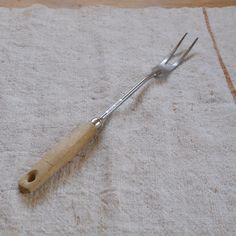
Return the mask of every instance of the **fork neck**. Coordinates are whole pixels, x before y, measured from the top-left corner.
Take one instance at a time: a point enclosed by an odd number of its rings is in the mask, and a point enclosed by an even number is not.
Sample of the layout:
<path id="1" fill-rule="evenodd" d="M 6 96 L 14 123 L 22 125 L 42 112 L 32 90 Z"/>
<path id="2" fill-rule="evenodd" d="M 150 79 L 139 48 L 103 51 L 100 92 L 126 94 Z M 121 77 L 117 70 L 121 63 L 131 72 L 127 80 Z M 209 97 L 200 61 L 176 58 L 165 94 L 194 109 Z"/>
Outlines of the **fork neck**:
<path id="1" fill-rule="evenodd" d="M 107 118 L 120 106 L 129 98 L 140 88 L 147 82 L 151 79 L 158 76 L 161 72 L 160 70 L 155 70 L 153 71 L 139 82 L 130 90 L 123 96 L 111 106 L 98 118 L 99 122 L 104 123 Z"/>

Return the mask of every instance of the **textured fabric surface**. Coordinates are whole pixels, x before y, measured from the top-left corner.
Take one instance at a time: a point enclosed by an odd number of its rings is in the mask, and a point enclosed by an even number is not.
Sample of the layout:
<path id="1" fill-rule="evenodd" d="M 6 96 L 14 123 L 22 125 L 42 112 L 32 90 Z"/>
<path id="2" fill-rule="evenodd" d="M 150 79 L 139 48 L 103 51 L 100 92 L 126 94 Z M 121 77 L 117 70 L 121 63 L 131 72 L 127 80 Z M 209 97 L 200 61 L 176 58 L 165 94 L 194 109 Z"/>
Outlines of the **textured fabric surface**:
<path id="1" fill-rule="evenodd" d="M 217 8 L 215 9 L 210 9 L 208 10 L 210 19 L 213 19 L 211 25 L 217 39 L 219 47 L 225 63 L 231 75 L 234 84 L 236 84 L 236 62 L 235 58 L 236 52 L 236 47 L 232 45 L 236 45 L 236 32 L 235 27 L 236 15 L 235 8 L 227 8 L 223 9 Z M 224 22 L 223 24 L 221 23 Z"/>
<path id="2" fill-rule="evenodd" d="M 0 235 L 236 235 L 236 115 L 235 104 L 230 93 L 207 30 L 201 9 L 164 9 L 156 8 L 134 9 L 118 9 L 106 7 L 91 7 L 74 10 L 64 9 L 52 9 L 39 5 L 24 9 L 0 9 L 0 131 L 0 169 Z M 17 181 L 41 156 L 49 148 L 82 121 L 86 121 L 101 113 L 124 92 L 147 73 L 167 54 L 181 36 L 188 31 L 192 34 L 185 41 L 185 47 L 197 36 L 201 37 L 194 50 L 193 57 L 176 70 L 167 80 L 162 82 L 152 81 L 133 97 L 114 114 L 94 144 L 88 148 L 85 155 L 78 156 L 38 191 L 31 195 L 23 195 L 18 192 Z M 210 19 L 226 55 L 235 66 L 235 56 L 231 50 L 235 45 L 236 30 L 231 27 L 223 27 L 224 12 L 231 12 L 231 17 L 236 18 L 235 8 L 216 10 L 222 14 L 214 14 L 214 8 L 210 12 Z"/>

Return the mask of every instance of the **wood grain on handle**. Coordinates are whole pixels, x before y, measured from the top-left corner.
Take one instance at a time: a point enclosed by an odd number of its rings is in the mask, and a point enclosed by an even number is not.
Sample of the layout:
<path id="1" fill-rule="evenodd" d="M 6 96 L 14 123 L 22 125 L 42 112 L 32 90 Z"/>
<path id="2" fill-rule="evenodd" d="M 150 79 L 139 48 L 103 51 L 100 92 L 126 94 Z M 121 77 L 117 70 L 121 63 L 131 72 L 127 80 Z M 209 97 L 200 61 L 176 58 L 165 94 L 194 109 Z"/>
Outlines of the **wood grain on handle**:
<path id="1" fill-rule="evenodd" d="M 93 139 L 96 134 L 97 129 L 92 122 L 88 122 L 73 130 L 71 134 L 63 140 L 57 144 L 54 148 L 45 153 L 41 160 L 40 160 L 32 167 L 30 171 L 21 177 L 19 181 L 19 187 L 20 191 L 24 193 L 31 192 L 35 190 L 39 187 L 50 177 L 68 162 L 74 158 L 81 150 L 87 144 Z"/>

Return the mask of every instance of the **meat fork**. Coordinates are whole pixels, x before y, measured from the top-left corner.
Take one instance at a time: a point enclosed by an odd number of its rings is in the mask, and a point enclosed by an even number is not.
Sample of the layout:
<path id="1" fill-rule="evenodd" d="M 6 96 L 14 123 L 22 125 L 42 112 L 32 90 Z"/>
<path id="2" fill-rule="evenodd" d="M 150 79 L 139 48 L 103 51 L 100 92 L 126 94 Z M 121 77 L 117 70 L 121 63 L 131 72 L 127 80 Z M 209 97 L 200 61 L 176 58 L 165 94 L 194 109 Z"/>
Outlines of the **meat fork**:
<path id="1" fill-rule="evenodd" d="M 158 77 L 166 76 L 180 65 L 186 58 L 198 39 L 197 37 L 186 51 L 174 62 L 170 64 L 170 60 L 172 59 L 180 45 L 188 33 L 186 33 L 167 57 L 164 58 L 160 64 L 153 68 L 152 72 L 149 74 L 137 84 L 121 98 L 105 111 L 100 117 L 92 119 L 90 122 L 85 123 L 78 127 L 73 130 L 70 135 L 60 142 L 52 149 L 45 153 L 43 157 L 24 175 L 20 178 L 19 183 L 19 188 L 22 193 L 32 192 L 42 185 L 44 182 L 68 162 L 74 158 L 82 149 L 85 146 L 94 138 L 109 116 L 130 97 L 140 88 L 147 82 L 153 78 L 157 79 Z"/>

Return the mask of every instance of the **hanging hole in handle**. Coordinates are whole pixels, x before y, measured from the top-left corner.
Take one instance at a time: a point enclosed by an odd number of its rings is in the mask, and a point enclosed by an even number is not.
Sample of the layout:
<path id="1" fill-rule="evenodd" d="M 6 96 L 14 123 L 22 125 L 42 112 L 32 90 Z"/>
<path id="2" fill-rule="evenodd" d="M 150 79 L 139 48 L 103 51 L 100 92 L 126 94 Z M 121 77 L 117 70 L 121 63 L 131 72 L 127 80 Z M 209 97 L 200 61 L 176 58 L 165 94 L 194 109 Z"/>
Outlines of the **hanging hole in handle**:
<path id="1" fill-rule="evenodd" d="M 37 170 L 33 170 L 29 172 L 27 176 L 28 176 L 27 179 L 27 180 L 29 183 L 33 182 L 36 178 L 38 171 Z"/>

